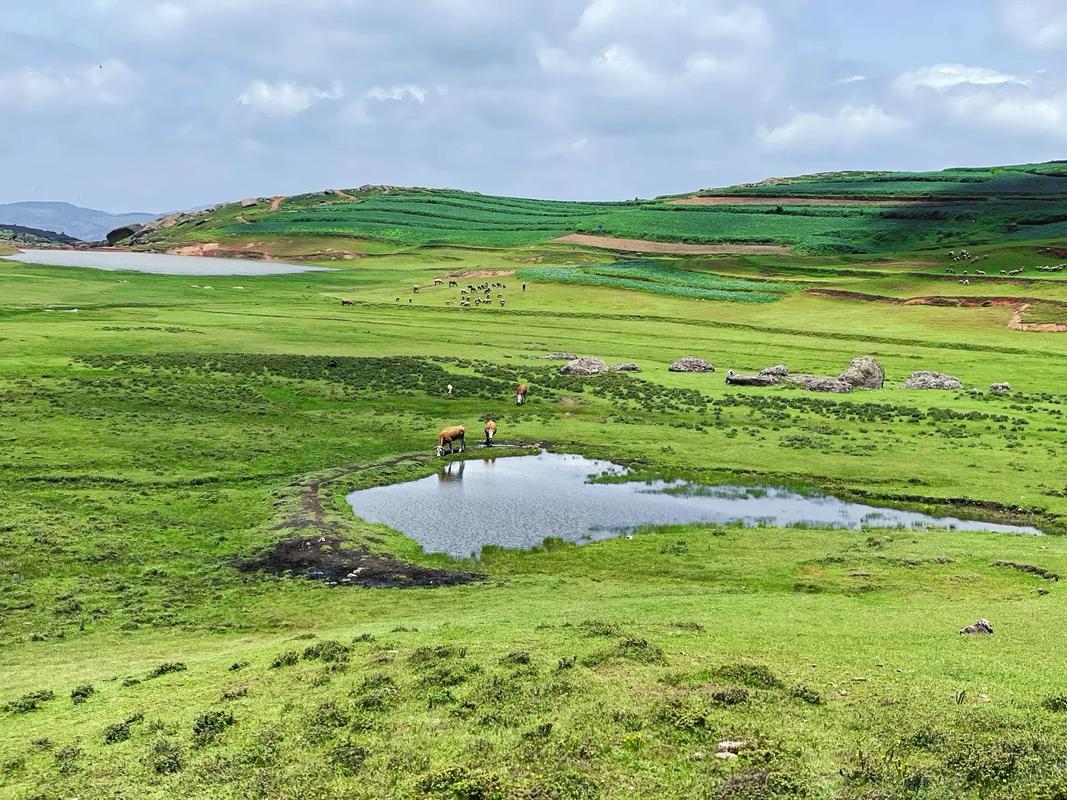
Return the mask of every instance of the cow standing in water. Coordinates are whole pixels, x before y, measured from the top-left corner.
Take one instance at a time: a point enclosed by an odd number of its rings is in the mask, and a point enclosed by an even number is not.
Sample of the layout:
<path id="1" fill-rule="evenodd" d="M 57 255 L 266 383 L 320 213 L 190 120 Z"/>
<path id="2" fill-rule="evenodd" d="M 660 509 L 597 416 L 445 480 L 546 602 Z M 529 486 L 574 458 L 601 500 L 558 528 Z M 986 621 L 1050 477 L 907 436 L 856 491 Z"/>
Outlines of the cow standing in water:
<path id="1" fill-rule="evenodd" d="M 519 384 L 516 388 L 516 405 L 522 405 L 525 403 L 528 388 L 526 384 Z"/>
<path id="2" fill-rule="evenodd" d="M 458 440 L 460 447 L 459 452 L 465 452 L 465 429 L 462 425 L 443 428 L 439 435 L 437 445 L 435 449 L 435 454 L 442 457 L 445 453 L 445 448 L 444 446 L 447 442 L 450 454 L 455 452 L 454 443 Z"/>
<path id="3" fill-rule="evenodd" d="M 490 419 L 486 421 L 484 425 L 485 445 L 487 447 L 491 447 L 494 439 L 497 427 L 495 421 Z"/>

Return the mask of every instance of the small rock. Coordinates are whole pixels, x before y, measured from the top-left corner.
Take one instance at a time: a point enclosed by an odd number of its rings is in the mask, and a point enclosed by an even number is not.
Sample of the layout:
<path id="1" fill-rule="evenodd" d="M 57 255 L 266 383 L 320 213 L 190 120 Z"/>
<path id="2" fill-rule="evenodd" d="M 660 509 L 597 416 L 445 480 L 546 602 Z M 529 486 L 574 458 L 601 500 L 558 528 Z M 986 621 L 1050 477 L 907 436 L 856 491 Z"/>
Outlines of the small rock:
<path id="1" fill-rule="evenodd" d="M 547 360 L 561 360 L 570 361 L 578 358 L 577 354 L 562 352 L 550 352 L 541 357 Z"/>
<path id="2" fill-rule="evenodd" d="M 630 362 L 622 362 L 611 366 L 611 370 L 615 371 L 634 372 L 641 372 L 640 368 L 637 364 Z"/>
<path id="3" fill-rule="evenodd" d="M 716 753 L 725 753 L 736 754 L 741 750 L 750 746 L 750 743 L 744 740 L 723 740 L 718 743 L 716 749 Z"/>
<path id="4" fill-rule="evenodd" d="M 705 360 L 692 356 L 687 355 L 677 360 L 668 367 L 669 371 L 674 372 L 715 372 L 714 366 Z"/>
<path id="5" fill-rule="evenodd" d="M 962 383 L 955 377 L 932 371 L 914 371 L 904 383 L 904 388 L 913 389 L 939 389 L 950 390 L 962 388 Z"/>
<path id="6" fill-rule="evenodd" d="M 559 369 L 562 374 L 587 376 L 607 372 L 609 368 L 605 362 L 601 359 L 593 357 L 584 357 L 570 360 Z"/>
<path id="7" fill-rule="evenodd" d="M 714 757 L 718 759 L 725 760 L 735 759 L 739 757 L 736 753 L 724 751 L 714 753 Z"/>
<path id="8" fill-rule="evenodd" d="M 964 635 L 989 635 L 993 634 L 993 630 L 989 621 L 983 618 L 968 626 L 962 629 L 960 633 Z"/>
<path id="9" fill-rule="evenodd" d="M 834 377 L 802 374 L 803 375 L 791 375 L 786 378 L 789 381 L 800 385 L 807 390 L 812 391 L 838 393 L 847 393 L 852 391 L 852 385 Z"/>
<path id="10" fill-rule="evenodd" d="M 990 392 L 998 394 L 1004 394 L 1011 393 L 1013 390 L 1011 384 L 1006 382 L 992 383 L 989 388 Z"/>
<path id="11" fill-rule="evenodd" d="M 841 380 L 855 388 L 879 389 L 883 387 L 885 375 L 883 367 L 878 360 L 871 356 L 862 356 L 852 359 L 847 370 L 839 376 Z"/>
<path id="12" fill-rule="evenodd" d="M 788 375 L 788 370 L 785 364 L 778 364 L 761 370 L 760 370 L 759 375 L 764 376 L 778 377 L 779 378 L 784 377 Z"/>

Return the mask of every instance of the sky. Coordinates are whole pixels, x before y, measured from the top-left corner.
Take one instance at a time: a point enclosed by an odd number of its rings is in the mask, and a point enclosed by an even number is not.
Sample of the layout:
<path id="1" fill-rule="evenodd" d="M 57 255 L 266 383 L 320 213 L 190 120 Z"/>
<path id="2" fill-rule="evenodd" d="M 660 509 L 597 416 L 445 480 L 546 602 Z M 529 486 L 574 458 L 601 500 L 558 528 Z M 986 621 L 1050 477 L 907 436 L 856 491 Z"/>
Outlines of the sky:
<path id="1" fill-rule="evenodd" d="M 462 188 L 494 194 L 570 199 L 618 199 L 648 197 L 783 175 L 842 169 L 937 169 L 952 166 L 1033 162 L 1067 157 L 1067 0 L 354 0 L 4 0 L 0 22 L 0 201 L 61 200 L 117 212 L 181 210 L 239 198 L 381 184 Z"/>

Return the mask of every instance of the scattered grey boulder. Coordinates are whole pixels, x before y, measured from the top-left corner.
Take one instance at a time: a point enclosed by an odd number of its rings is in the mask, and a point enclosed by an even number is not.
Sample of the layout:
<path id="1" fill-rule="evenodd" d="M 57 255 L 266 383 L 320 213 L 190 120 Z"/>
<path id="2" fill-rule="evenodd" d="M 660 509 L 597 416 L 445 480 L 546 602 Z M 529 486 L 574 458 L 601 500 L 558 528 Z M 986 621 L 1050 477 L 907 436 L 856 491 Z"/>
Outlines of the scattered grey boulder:
<path id="1" fill-rule="evenodd" d="M 840 380 L 849 384 L 854 388 L 879 389 L 883 387 L 885 376 L 884 370 L 879 361 L 872 356 L 862 356 L 852 359 L 847 370 L 839 376 Z"/>
<path id="2" fill-rule="evenodd" d="M 245 198 L 240 201 L 240 206 L 243 208 L 248 208 L 256 206 L 258 203 L 258 199 L 254 198 Z"/>
<path id="3" fill-rule="evenodd" d="M 670 365 L 668 369 L 672 372 L 715 372 L 714 366 L 708 362 L 702 359 L 688 355 L 677 360 Z"/>
<path id="4" fill-rule="evenodd" d="M 992 383 L 989 388 L 990 392 L 997 394 L 1004 394 L 1011 393 L 1013 390 L 1011 384 L 1006 382 Z"/>
<path id="5" fill-rule="evenodd" d="M 758 374 L 761 376 L 768 376 L 780 378 L 787 376 L 789 372 L 785 364 L 778 364 L 762 369 Z"/>
<path id="6" fill-rule="evenodd" d="M 609 368 L 605 362 L 601 359 L 593 357 L 584 357 L 570 360 L 559 369 L 562 374 L 587 376 L 607 372 Z"/>
<path id="7" fill-rule="evenodd" d="M 837 378 L 826 376 L 820 376 L 808 374 L 794 374 L 784 378 L 789 382 L 799 385 L 805 389 L 811 391 L 838 393 L 847 393 L 852 391 L 853 386 Z"/>
<path id="8" fill-rule="evenodd" d="M 962 383 L 955 377 L 932 371 L 914 371 L 904 383 L 904 388 L 911 389 L 935 389 L 950 390 L 962 388 Z"/>
<path id="9" fill-rule="evenodd" d="M 640 368 L 637 364 L 630 362 L 623 362 L 612 365 L 610 369 L 614 371 L 633 372 L 641 372 Z"/>
<path id="10" fill-rule="evenodd" d="M 570 361 L 578 358 L 577 354 L 562 352 L 550 352 L 541 357 L 547 360 L 563 360 Z"/>
<path id="11" fill-rule="evenodd" d="M 960 630 L 960 635 L 989 635 L 993 634 L 993 629 L 989 621 L 983 618 Z"/>
<path id="12" fill-rule="evenodd" d="M 772 386 L 778 384 L 779 377 L 772 375 L 743 375 L 735 373 L 732 369 L 729 369 L 725 381 L 726 385 L 755 386 Z"/>

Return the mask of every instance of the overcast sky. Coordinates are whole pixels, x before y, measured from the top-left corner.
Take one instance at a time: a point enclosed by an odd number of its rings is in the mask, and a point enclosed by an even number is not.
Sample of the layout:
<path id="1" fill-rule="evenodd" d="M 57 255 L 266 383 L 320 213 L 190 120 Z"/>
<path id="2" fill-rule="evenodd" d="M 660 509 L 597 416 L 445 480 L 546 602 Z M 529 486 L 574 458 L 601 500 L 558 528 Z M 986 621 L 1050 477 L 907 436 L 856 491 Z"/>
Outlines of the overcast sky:
<path id="1" fill-rule="evenodd" d="M 1067 158 L 1067 0 L 352 0 L 4 0 L 0 21 L 0 201 L 64 200 L 114 211 L 167 211 L 238 198 L 378 183 L 454 187 L 508 195 L 588 199 L 641 197 L 810 171 L 858 168 L 920 169 Z"/>

